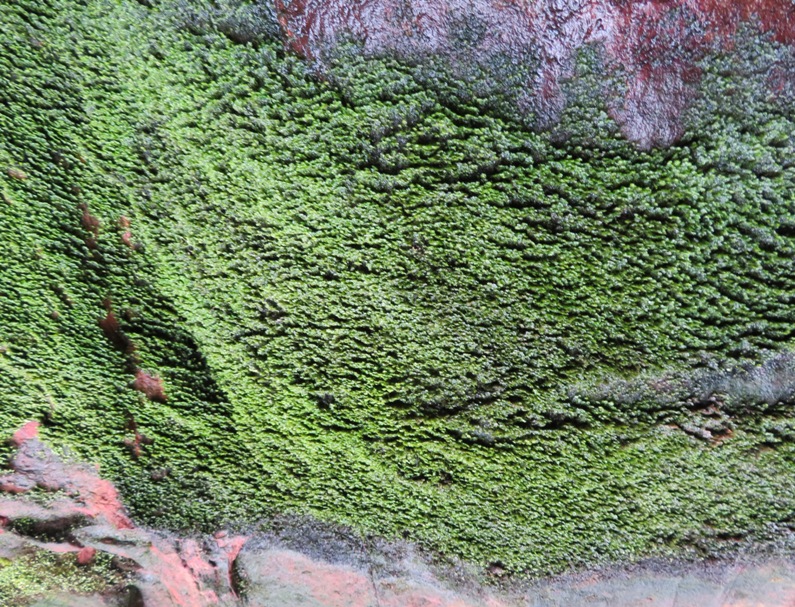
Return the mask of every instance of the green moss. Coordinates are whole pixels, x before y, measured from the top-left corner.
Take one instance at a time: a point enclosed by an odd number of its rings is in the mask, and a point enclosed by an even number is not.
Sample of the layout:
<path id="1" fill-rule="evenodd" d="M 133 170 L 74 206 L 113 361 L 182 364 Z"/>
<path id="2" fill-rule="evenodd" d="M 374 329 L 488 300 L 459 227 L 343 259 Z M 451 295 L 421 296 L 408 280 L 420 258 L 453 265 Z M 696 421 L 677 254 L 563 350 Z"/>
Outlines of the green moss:
<path id="1" fill-rule="evenodd" d="M 35 551 L 29 555 L 9 561 L 4 559 L 0 563 L 0 602 L 7 607 L 29 605 L 34 601 L 54 594 L 69 593 L 81 595 L 90 595 L 104 592 L 111 588 L 116 589 L 125 579 L 111 568 L 110 556 L 99 554 L 90 566 L 77 565 L 74 554 L 58 555 L 44 551 Z"/>
<path id="2" fill-rule="evenodd" d="M 605 380 L 755 363 L 792 344 L 793 241 L 792 113 L 764 100 L 742 65 L 708 69 L 703 100 L 682 143 L 667 150 L 638 151 L 622 139 L 593 94 L 595 57 L 585 54 L 567 113 L 552 133 L 536 133 L 433 67 L 343 54 L 322 79 L 262 31 L 248 42 L 216 24 L 247 4 L 28 1 L 0 6 L 5 38 L 0 56 L 0 163 L 26 172 L 26 181 L 2 173 L 0 297 L 0 431 L 8 435 L 26 418 L 42 419 L 47 440 L 69 445 L 119 484 L 136 518 L 149 524 L 186 529 L 255 521 L 282 511 L 307 514 L 369 532 L 411 538 L 440 551 L 533 574 L 597 561 L 723 550 L 722 537 L 768 537 L 769 525 L 788 521 L 795 506 L 793 463 L 787 408 L 774 414 L 755 404 L 733 413 L 734 438 L 710 444 L 669 426 L 690 423 L 687 399 L 571 399 L 577 388 Z M 162 378 L 167 402 L 152 402 L 131 387 L 135 366 Z M 108 302 L 134 352 L 100 328 Z M 122 441 L 132 437 L 131 420 L 151 441 L 136 460 Z M 772 417 L 783 428 L 769 451 Z M 101 222 L 96 237 L 80 205 Z"/>

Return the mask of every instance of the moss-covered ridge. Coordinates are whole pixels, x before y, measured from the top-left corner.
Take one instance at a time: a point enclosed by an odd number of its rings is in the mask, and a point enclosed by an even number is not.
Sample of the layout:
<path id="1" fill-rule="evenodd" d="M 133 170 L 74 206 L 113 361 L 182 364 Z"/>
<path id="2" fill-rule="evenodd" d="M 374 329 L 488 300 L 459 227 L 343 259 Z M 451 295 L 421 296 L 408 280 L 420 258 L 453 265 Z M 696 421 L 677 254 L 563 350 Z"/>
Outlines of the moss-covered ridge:
<path id="1" fill-rule="evenodd" d="M 323 65 L 338 52 L 339 45 L 353 38 L 366 56 L 398 55 L 409 61 L 425 60 L 442 61 L 461 81 L 475 82 L 474 89 L 484 96 L 506 95 L 512 102 L 512 112 L 523 114 L 534 125 L 556 123 L 567 103 L 562 84 L 571 77 L 577 55 L 587 47 L 597 47 L 606 65 L 602 86 L 593 93 L 603 98 L 611 116 L 616 119 L 626 137 L 644 147 L 672 144 L 682 135 L 684 110 L 690 106 L 701 79 L 700 61 L 711 55 L 734 52 L 737 39 L 765 37 L 776 41 L 784 52 L 768 59 L 769 94 L 792 94 L 791 46 L 795 43 L 795 29 L 789 0 L 735 0 L 727 3 L 710 0 L 647 0 L 641 3 L 612 0 L 432 0 L 367 0 L 355 3 L 334 0 L 272 0 L 289 48 Z M 239 15 L 257 10 L 263 18 L 270 3 L 265 1 L 231 10 L 220 21 L 220 30 L 230 32 L 238 40 L 253 29 L 241 27 Z"/>
<path id="2" fill-rule="evenodd" d="M 42 419 L 48 440 L 69 444 L 119 484 L 137 520 L 158 526 L 213 528 L 223 522 L 252 522 L 286 510 L 354 526 L 363 532 L 408 537 L 434 549 L 514 572 L 539 573 L 578 564 L 655 554 L 721 552 L 747 540 L 779 539 L 795 508 L 790 392 L 729 394 L 700 388 L 740 385 L 719 379 L 744 364 L 755 365 L 790 345 L 793 328 L 793 128 L 788 98 L 767 97 L 768 57 L 779 52 L 773 43 L 747 44 L 736 55 L 705 60 L 704 92 L 684 140 L 670 149 L 641 152 L 621 138 L 594 91 L 601 85 L 597 55 L 583 52 L 562 122 L 548 133 L 533 133 L 433 65 L 362 59 L 351 49 L 321 79 L 264 31 L 237 37 L 218 4 L 39 0 L 0 5 L 4 35 L 0 63 L 1 178 L 0 429 L 8 434 L 27 418 Z M 654 388 L 631 400 L 598 388 L 607 378 L 639 375 Z M 653 390 L 676 377 L 675 397 L 660 398 Z M 710 426 L 709 407 L 718 407 L 720 427 Z"/>

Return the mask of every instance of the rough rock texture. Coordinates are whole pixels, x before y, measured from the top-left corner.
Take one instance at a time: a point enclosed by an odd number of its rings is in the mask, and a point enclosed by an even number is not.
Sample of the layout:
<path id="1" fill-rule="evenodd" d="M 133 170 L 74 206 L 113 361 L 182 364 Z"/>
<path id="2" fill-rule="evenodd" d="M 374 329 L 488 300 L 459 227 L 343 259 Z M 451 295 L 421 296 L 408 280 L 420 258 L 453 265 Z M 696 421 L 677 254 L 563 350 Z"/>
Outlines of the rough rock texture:
<path id="1" fill-rule="evenodd" d="M 76 521 L 82 518 L 101 518 L 118 529 L 130 529 L 132 524 L 122 509 L 116 489 L 110 482 L 100 478 L 97 473 L 79 466 L 69 467 L 47 447 L 37 439 L 39 423 L 32 420 L 15 433 L 11 441 L 18 449 L 11 462 L 13 473 L 0 478 L 0 488 L 7 493 L 24 493 L 36 488 L 51 492 L 63 492 L 64 496 L 46 508 L 51 513 L 48 521 L 41 520 L 41 524 L 68 527 L 71 518 Z M 45 509 L 33 503 L 22 505 L 6 502 L 0 516 L 9 521 L 27 517 L 39 518 L 33 514 Z"/>
<path id="2" fill-rule="evenodd" d="M 736 36 L 761 31 L 777 42 L 790 45 L 795 41 L 795 11 L 788 0 L 740 0 L 729 2 L 710 0 L 543 0 L 518 1 L 486 0 L 370 0 L 354 3 L 332 0 L 276 0 L 279 18 L 292 47 L 307 56 L 321 58 L 333 56 L 333 47 L 352 39 L 362 44 L 366 52 L 379 55 L 390 50 L 411 58 L 446 56 L 463 78 L 473 77 L 472 63 L 482 67 L 494 80 L 508 76 L 522 80 L 521 110 L 539 113 L 543 124 L 555 123 L 565 104 L 561 82 L 573 76 L 575 54 L 586 45 L 598 45 L 603 51 L 606 81 L 602 92 L 610 101 L 611 113 L 629 138 L 644 146 L 670 144 L 683 134 L 682 114 L 696 93 L 701 74 L 700 61 L 707 55 L 733 51 Z M 792 72 L 783 61 L 769 84 L 772 93 L 792 90 Z M 504 71 L 504 63 L 513 64 L 513 70 Z M 525 63 L 526 72 L 516 65 Z"/>
<path id="3" fill-rule="evenodd" d="M 443 607 L 499 607 L 507 604 L 500 600 L 489 596 L 479 598 L 467 597 L 453 591 L 441 588 L 430 580 L 424 581 L 407 578 L 380 577 L 359 568 L 314 560 L 296 552 L 276 549 L 264 551 L 242 553 L 239 560 L 240 574 L 250 601 L 256 604 L 269 605 L 311 607 L 355 607 L 396 606 L 413 607 L 423 605 Z"/>
<path id="4" fill-rule="evenodd" d="M 30 422 L 14 435 L 13 442 L 18 449 L 10 464 L 17 484 L 0 503 L 0 557 L 10 562 L 34 551 L 76 555 L 76 563 L 87 568 L 99 553 L 112 556 L 113 567 L 126 574 L 127 584 L 123 589 L 105 588 L 105 598 L 69 596 L 66 588 L 34 605 L 71 606 L 78 600 L 85 600 L 87 605 L 104 605 L 123 597 L 131 607 L 205 607 L 243 604 L 276 607 L 350 607 L 434 605 L 442 607 L 502 606 L 500 601 L 466 598 L 454 592 L 441 589 L 427 571 L 422 580 L 394 577 L 374 578 L 371 571 L 362 568 L 325 563 L 286 549 L 245 548 L 248 538 L 220 532 L 211 537 L 181 539 L 133 527 L 115 493 L 115 489 L 95 471 L 74 463 L 66 463 L 37 438 L 37 422 Z M 49 493 L 66 495 L 42 505 L 29 502 L 25 494 L 35 487 Z M 21 606 L 14 596 L 0 594 L 0 601 Z M 42 541 L 45 535 L 56 536 L 62 541 Z"/>

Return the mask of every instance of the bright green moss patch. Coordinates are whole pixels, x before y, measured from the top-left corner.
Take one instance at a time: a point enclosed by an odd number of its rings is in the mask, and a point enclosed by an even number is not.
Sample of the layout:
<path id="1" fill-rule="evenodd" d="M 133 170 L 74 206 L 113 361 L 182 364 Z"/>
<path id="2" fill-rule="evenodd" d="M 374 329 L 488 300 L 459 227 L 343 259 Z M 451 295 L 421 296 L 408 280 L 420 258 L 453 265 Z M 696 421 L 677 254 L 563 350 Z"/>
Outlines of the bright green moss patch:
<path id="1" fill-rule="evenodd" d="M 407 537 L 444 552 L 533 574 L 585 563 L 653 555 L 729 551 L 737 539 L 773 539 L 795 512 L 791 393 L 772 404 L 751 395 L 729 411 L 731 436 L 712 441 L 697 437 L 707 415 L 691 391 L 666 400 L 648 392 L 633 400 L 598 390 L 608 380 L 754 366 L 792 344 L 795 276 L 792 113 L 765 98 L 750 75 L 764 56 L 707 71 L 704 100 L 692 110 L 691 129 L 678 146 L 642 153 L 622 140 L 593 93 L 595 58 L 582 57 L 583 74 L 562 122 L 550 133 L 535 133 L 432 68 L 346 56 L 321 77 L 270 39 L 267 28 L 239 37 L 223 6 L 196 3 L 30 0 L 0 7 L 4 36 L 0 53 L 0 372 L 0 430 L 7 435 L 26 418 L 42 419 L 47 440 L 67 443 L 119 484 L 135 518 L 148 524 L 188 528 L 252 522 L 284 510 L 351 525 L 364 532 Z M 132 384 L 137 370 L 162 380 L 165 403 L 149 399 Z M 148 439 L 135 450 L 134 430 Z"/>

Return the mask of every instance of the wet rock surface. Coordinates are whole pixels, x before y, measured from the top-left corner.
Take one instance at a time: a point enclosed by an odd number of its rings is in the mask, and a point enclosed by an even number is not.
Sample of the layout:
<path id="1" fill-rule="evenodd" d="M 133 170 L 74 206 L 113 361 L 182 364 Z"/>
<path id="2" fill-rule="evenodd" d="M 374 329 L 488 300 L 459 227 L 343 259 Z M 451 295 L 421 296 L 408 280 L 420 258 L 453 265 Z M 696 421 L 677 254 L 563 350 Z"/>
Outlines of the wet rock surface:
<path id="1" fill-rule="evenodd" d="M 473 571 L 433 568 L 409 546 L 376 542 L 366 546 L 328 538 L 299 525 L 285 533 L 245 536 L 219 532 L 212 536 L 180 538 L 133 526 L 111 485 L 89 467 L 64 461 L 37 437 L 37 423 L 30 422 L 12 438 L 17 448 L 5 486 L 5 496 L 1 502 L 0 558 L 6 563 L 39 552 L 74 556 L 77 564 L 88 569 L 100 555 L 110 555 L 112 565 L 124 581 L 91 596 L 64 588 L 33 602 L 1 597 L 12 605 L 34 605 L 38 607 L 191 607 L 249 605 L 275 607 L 507 607 L 515 604 L 543 607 L 660 605 L 734 607 L 784 607 L 795 602 L 795 560 L 679 565 L 656 563 L 629 570 L 604 570 L 543 581 L 523 587 L 480 586 Z M 59 497 L 36 504 L 28 494 L 37 490 Z M 306 546 L 304 553 L 289 547 L 302 540 Z M 498 566 L 487 570 L 495 582 Z"/>

